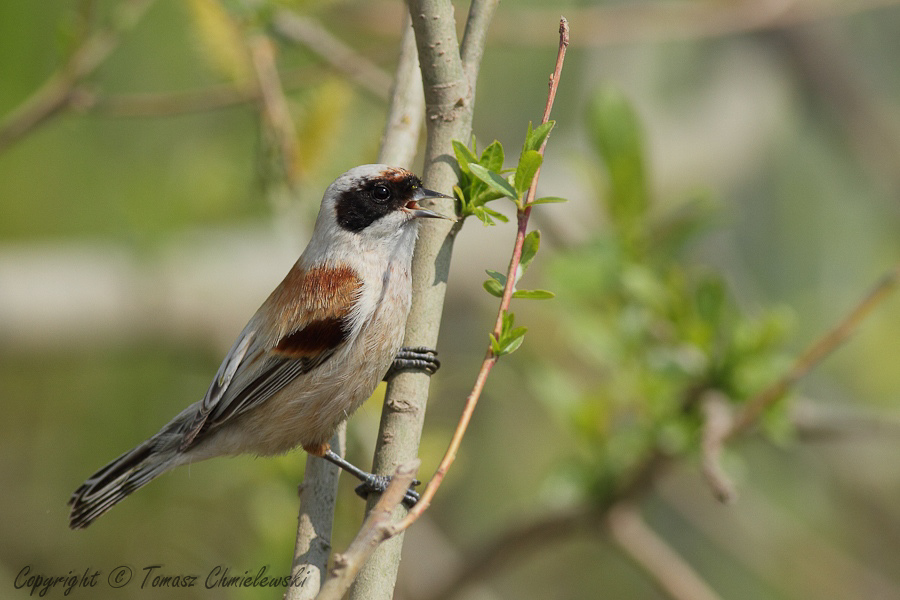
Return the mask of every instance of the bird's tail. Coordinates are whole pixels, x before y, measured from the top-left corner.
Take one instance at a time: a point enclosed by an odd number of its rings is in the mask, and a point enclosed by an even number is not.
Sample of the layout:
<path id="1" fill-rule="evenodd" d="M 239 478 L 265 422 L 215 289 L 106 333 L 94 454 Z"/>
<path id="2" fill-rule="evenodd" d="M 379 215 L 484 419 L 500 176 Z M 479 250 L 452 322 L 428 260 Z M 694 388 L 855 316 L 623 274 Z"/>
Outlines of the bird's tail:
<path id="1" fill-rule="evenodd" d="M 116 459 L 95 473 L 73 493 L 68 503 L 71 507 L 70 524 L 71 529 L 81 529 L 90 525 L 93 521 L 127 496 L 177 464 L 174 452 L 160 452 L 159 441 L 155 436 Z"/>

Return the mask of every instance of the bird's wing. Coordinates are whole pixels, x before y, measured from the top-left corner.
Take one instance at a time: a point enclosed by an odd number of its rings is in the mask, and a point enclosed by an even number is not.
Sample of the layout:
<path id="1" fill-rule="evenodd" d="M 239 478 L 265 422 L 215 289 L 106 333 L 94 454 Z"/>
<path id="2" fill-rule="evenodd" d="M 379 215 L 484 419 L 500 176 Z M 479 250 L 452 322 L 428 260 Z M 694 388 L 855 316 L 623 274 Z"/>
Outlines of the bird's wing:
<path id="1" fill-rule="evenodd" d="M 300 375 L 311 371 L 332 357 L 347 341 L 351 334 L 354 311 L 362 285 L 361 281 L 350 268 L 321 267 L 305 270 L 295 267 L 270 296 L 242 333 L 225 358 L 192 420 L 184 431 L 180 449 L 185 451 L 207 432 L 262 404 Z"/>

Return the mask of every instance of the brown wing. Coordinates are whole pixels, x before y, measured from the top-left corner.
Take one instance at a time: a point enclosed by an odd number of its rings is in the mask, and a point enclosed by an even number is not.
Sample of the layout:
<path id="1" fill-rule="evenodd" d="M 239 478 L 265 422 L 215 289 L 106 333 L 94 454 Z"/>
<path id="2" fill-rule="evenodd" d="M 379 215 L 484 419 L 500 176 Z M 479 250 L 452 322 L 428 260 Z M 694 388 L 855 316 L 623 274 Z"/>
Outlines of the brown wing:
<path id="1" fill-rule="evenodd" d="M 238 415 L 259 406 L 299 376 L 310 371 L 332 357 L 350 336 L 353 309 L 363 284 L 353 270 L 345 266 L 333 268 L 325 267 L 303 270 L 295 267 L 265 302 L 226 357 L 189 427 L 185 431 L 181 449 L 187 449 L 211 429 L 219 427 Z"/>

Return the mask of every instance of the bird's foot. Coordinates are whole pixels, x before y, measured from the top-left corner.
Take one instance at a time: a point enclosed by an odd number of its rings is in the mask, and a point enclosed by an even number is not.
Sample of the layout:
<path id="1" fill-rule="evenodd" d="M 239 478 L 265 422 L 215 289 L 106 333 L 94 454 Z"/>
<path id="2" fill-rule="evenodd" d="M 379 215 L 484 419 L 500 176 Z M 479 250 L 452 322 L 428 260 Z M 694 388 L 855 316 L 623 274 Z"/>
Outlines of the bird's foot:
<path id="1" fill-rule="evenodd" d="M 361 484 L 355 488 L 355 493 L 366 500 L 371 493 L 384 493 L 391 481 L 391 476 L 383 475 L 368 474 Z M 420 481 L 414 480 L 409 489 L 407 489 L 402 502 L 408 509 L 413 507 L 419 501 L 419 494 L 412 488 L 420 484 Z"/>
<path id="2" fill-rule="evenodd" d="M 433 349 L 425 347 L 404 347 L 399 350 L 392 363 L 390 368 L 384 377 L 384 381 L 388 381 L 401 372 L 408 371 L 417 371 L 422 372 L 430 376 L 437 372 L 441 365 L 437 357 L 437 351 Z"/>

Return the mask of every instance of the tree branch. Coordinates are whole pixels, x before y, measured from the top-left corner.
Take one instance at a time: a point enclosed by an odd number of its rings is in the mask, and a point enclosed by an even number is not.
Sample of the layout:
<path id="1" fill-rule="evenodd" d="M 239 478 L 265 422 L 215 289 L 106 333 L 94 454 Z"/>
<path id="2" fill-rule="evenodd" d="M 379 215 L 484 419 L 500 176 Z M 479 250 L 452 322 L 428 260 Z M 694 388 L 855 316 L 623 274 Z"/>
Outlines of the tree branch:
<path id="1" fill-rule="evenodd" d="M 404 519 L 395 526 L 395 531 L 399 532 L 409 527 L 428 507 L 455 458 L 489 374 L 499 357 L 489 345 L 472 390 L 468 396 L 462 414 L 448 448 L 439 466 L 418 502 Z M 512 298 L 532 206 L 540 175 L 540 168 L 535 173 L 528 192 L 524 206 L 517 214 L 518 227 L 514 247 L 506 275 L 506 282 L 493 333 L 495 339 L 500 339 L 503 319 L 508 310 Z M 560 40 L 555 68 L 550 80 L 549 92 L 541 123 L 547 123 L 554 102 L 560 76 L 569 42 L 568 22 L 562 17 L 559 28 Z M 538 151 L 543 156 L 547 141 L 546 138 Z"/>
<path id="2" fill-rule="evenodd" d="M 286 600 L 298 600 L 315 597 L 323 580 L 330 550 L 330 536 L 335 504 L 335 491 L 340 471 L 338 467 L 317 457 L 308 456 L 301 496 L 301 509 L 292 574 L 301 573 L 316 581 L 300 588 L 289 588 Z M 424 101 L 414 37 L 411 26 L 407 17 L 392 93 L 390 107 L 378 160 L 391 165 L 409 166 L 414 158 L 424 114 Z M 332 450 L 344 456 L 346 423 L 341 426 L 332 441 Z M 302 548 L 310 548 L 306 553 L 301 553 Z"/>
<path id="3" fill-rule="evenodd" d="M 447 0 L 409 0 L 409 12 L 414 30 L 424 88 L 427 131 L 423 180 L 429 188 L 449 194 L 457 178 L 450 152 L 452 139 L 468 139 L 471 134 L 473 89 L 465 75 L 459 52 L 452 4 Z M 454 238 L 457 230 L 442 221 L 424 224 L 420 229 L 412 269 L 413 308 L 407 322 L 404 345 L 436 347 Z M 372 470 L 377 473 L 390 473 L 395 466 L 417 456 L 430 380 L 427 375 L 418 373 L 400 373 L 389 382 L 382 414 L 378 440 Z M 358 600 L 392 597 L 402 546 L 402 534 L 379 546 L 361 572 L 350 596 Z M 455 210 L 451 199 L 433 203 L 439 212 L 450 214 Z M 473 3 L 469 11 L 491 9 L 479 3 Z M 478 21 L 486 28 L 490 14 Z"/>
<path id="4" fill-rule="evenodd" d="M 620 504 L 613 507 L 608 513 L 606 522 L 612 537 L 622 551 L 654 581 L 661 590 L 674 600 L 720 600 L 720 596 L 705 582 L 687 562 L 646 524 L 635 507 L 627 504 Z"/>
<path id="5" fill-rule="evenodd" d="M 261 112 L 266 128 L 271 134 L 281 160 L 284 176 L 293 189 L 297 182 L 298 166 L 297 135 L 296 128 L 287 103 L 275 59 L 274 48 L 270 39 L 265 34 L 255 34 L 247 42 L 250 58 L 256 77 L 261 99 Z"/>
<path id="6" fill-rule="evenodd" d="M 287 9 L 279 9 L 275 13 L 272 23 L 273 30 L 278 35 L 294 43 L 303 45 L 321 58 L 328 64 L 374 96 L 380 99 L 387 99 L 391 85 L 391 80 L 389 75 L 377 65 L 331 34 L 314 20 L 297 14 Z"/>
<path id="7" fill-rule="evenodd" d="M 671 2 L 659 0 L 636 3 L 587 4 L 565 8 L 570 20 L 592 34 L 578 37 L 573 45 L 580 48 L 697 40 L 738 35 L 749 32 L 776 30 L 824 20 L 837 19 L 898 6 L 900 0 L 858 0 L 851 2 L 836 0 L 735 0 L 727 2 Z M 549 3 L 526 5 L 509 3 L 502 19 L 492 29 L 490 43 L 509 46 L 547 47 L 555 43 L 555 37 L 543 30 L 543 24 L 558 17 L 559 9 Z M 396 18 L 398 3 L 385 1 L 372 1 L 342 8 L 342 17 L 356 26 L 370 25 L 375 22 Z"/>
<path id="8" fill-rule="evenodd" d="M 348 547 L 347 551 L 334 557 L 334 565 L 317 599 L 321 600 L 341 600 L 367 559 L 379 544 L 388 538 L 392 514 L 402 501 L 406 492 L 413 480 L 420 461 L 415 459 L 397 468 L 387 489 L 370 512 L 357 535 Z"/>
<path id="9" fill-rule="evenodd" d="M 719 390 L 708 390 L 701 399 L 701 408 L 704 419 L 701 446 L 701 465 L 703 474 L 715 497 L 723 503 L 728 503 L 736 499 L 737 493 L 734 485 L 721 465 L 721 456 L 726 438 L 732 426 L 733 420 L 727 398 Z"/>
<path id="10" fill-rule="evenodd" d="M 787 373 L 748 401 L 736 417 L 725 439 L 729 439 L 751 427 L 766 409 L 783 397 L 794 384 L 855 333 L 862 321 L 882 302 L 892 293 L 900 281 L 900 264 L 880 280 L 875 286 L 838 324 L 810 345 L 795 361 Z"/>
<path id="11" fill-rule="evenodd" d="M 291 581 L 306 581 L 301 585 L 288 586 L 284 600 L 310 600 L 315 598 L 325 580 L 327 563 L 332 548 L 331 539 L 335 502 L 337 494 L 340 469 L 331 463 L 313 455 L 307 455 L 304 479 L 299 489 L 300 509 L 291 575 Z M 346 422 L 341 424 L 330 442 L 331 449 L 339 455 L 344 457 L 346 446 Z"/>

